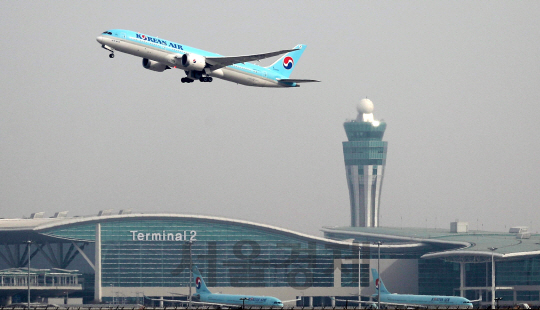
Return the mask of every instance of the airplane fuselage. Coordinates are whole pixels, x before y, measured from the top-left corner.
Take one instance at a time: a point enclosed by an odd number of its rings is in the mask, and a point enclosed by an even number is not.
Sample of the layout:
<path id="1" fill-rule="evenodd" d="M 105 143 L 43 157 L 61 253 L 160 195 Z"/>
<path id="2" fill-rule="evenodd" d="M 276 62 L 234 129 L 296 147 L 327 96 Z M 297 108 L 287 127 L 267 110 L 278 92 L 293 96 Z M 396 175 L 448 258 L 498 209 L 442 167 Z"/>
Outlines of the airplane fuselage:
<path id="1" fill-rule="evenodd" d="M 282 308 L 284 304 L 277 298 L 269 296 L 257 296 L 243 295 L 221 294 L 201 294 L 193 295 L 201 302 L 211 304 L 221 304 L 245 306 L 253 307 L 271 307 Z"/>
<path id="2" fill-rule="evenodd" d="M 114 29 L 105 32 L 98 36 L 97 40 L 103 47 L 111 52 L 110 58 L 114 58 L 114 51 L 117 51 L 143 58 L 143 66 L 148 69 L 155 71 L 161 72 L 166 69 L 175 68 L 184 70 L 192 80 L 197 79 L 202 75 L 217 78 L 236 83 L 248 86 L 269 87 L 294 87 L 299 86 L 295 83 L 278 80 L 287 78 L 271 68 L 261 67 L 248 62 L 242 63 L 238 63 L 220 68 L 215 70 L 199 71 L 188 71 L 179 64 L 179 60 L 183 54 L 194 54 L 206 57 L 220 57 L 221 55 L 198 49 L 181 44 L 131 31 L 118 29 Z M 152 67 L 153 63 L 157 67 Z"/>
<path id="3" fill-rule="evenodd" d="M 453 309 L 457 308 L 464 309 L 469 309 L 473 308 L 473 304 L 467 299 L 463 297 L 453 296 L 443 296 L 421 295 L 393 294 L 380 294 L 381 303 L 396 304 L 407 304 L 424 306 L 435 307 L 450 307 Z M 377 299 L 377 294 L 374 294 L 372 298 Z"/>

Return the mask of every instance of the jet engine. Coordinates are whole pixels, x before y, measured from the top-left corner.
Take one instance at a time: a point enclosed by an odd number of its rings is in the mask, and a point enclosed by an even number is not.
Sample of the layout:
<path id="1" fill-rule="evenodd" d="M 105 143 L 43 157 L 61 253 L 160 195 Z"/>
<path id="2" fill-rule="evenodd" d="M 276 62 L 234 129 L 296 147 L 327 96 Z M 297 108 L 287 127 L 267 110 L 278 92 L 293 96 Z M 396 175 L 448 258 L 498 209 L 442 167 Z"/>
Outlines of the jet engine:
<path id="1" fill-rule="evenodd" d="M 205 67 L 206 63 L 205 61 L 205 57 L 195 54 L 183 54 L 182 57 L 181 62 L 185 69 L 195 71 L 202 71 Z"/>
<path id="2" fill-rule="evenodd" d="M 162 72 L 167 69 L 169 69 L 169 67 L 167 65 L 154 61 L 144 58 L 143 57 L 142 64 L 145 69 L 147 69 L 158 72 Z"/>

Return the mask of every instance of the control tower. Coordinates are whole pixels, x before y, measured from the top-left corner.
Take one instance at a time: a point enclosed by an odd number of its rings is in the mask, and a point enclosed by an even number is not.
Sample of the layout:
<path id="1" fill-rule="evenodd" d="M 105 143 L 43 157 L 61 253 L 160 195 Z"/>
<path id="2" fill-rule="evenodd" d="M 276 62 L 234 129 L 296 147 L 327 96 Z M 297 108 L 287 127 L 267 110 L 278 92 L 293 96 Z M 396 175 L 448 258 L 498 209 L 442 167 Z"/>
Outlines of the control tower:
<path id="1" fill-rule="evenodd" d="M 351 213 L 351 227 L 379 227 L 379 212 L 381 192 L 382 185 L 386 161 L 387 147 L 387 142 L 382 140 L 386 127 L 386 122 L 374 120 L 373 111 L 374 107 L 372 101 L 366 98 L 361 100 L 357 107 L 358 115 L 355 120 L 345 121 L 344 126 L 348 141 L 343 143 L 343 148 L 347 181 L 349 190 Z"/>

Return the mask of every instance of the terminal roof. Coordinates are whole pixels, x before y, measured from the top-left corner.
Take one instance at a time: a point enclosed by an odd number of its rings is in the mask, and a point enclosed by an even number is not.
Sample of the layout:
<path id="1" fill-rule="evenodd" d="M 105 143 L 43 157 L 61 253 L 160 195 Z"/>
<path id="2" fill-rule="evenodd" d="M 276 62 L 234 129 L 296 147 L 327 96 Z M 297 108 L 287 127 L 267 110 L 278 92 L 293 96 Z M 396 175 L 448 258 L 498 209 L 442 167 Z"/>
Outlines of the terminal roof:
<path id="1" fill-rule="evenodd" d="M 469 231 L 465 233 L 453 233 L 446 229 L 406 228 L 378 227 L 326 227 L 322 229 L 327 235 L 338 234 L 341 236 L 346 235 L 353 237 L 358 240 L 376 240 L 378 237 L 382 241 L 397 243 L 405 243 L 416 242 L 434 245 L 445 246 L 446 250 L 424 254 L 421 258 L 441 258 L 451 261 L 485 261 L 491 259 L 492 254 L 496 259 L 510 259 L 514 257 L 518 257 L 534 255 L 540 255 L 540 234 L 532 234 L 526 238 L 521 238 L 518 234 L 513 233 L 478 231 Z"/>
<path id="2" fill-rule="evenodd" d="M 135 213 L 133 214 L 122 214 L 90 216 L 85 216 L 66 218 L 45 218 L 23 219 L 0 219 L 0 239 L 9 240 L 5 243 L 23 243 L 28 240 L 37 241 L 48 241 L 52 238 L 56 239 L 60 237 L 53 237 L 39 233 L 49 229 L 82 224 L 97 223 L 122 220 L 123 221 L 151 220 L 168 219 L 185 219 L 197 221 L 216 222 L 223 222 L 228 224 L 254 227 L 259 229 L 291 235 L 313 241 L 320 241 L 338 246 L 344 246 L 348 247 L 353 246 L 351 242 L 341 241 L 314 236 L 274 226 L 242 220 L 202 215 L 191 215 L 171 213 Z M 67 240 L 73 240 L 75 239 L 63 238 Z"/>

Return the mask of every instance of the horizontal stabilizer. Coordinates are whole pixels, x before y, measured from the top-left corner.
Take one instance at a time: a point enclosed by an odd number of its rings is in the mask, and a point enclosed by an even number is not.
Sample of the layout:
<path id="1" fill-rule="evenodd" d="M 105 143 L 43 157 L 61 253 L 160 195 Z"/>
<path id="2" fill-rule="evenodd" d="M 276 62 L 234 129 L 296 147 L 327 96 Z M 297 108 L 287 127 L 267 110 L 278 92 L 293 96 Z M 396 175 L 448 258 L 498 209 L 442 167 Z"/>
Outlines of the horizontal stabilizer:
<path id="1" fill-rule="evenodd" d="M 293 83 L 299 83 L 316 82 L 322 82 L 318 80 L 306 79 L 276 79 L 280 82 Z"/>

